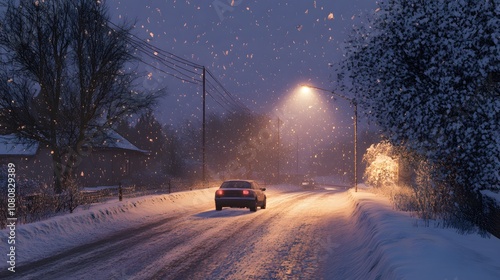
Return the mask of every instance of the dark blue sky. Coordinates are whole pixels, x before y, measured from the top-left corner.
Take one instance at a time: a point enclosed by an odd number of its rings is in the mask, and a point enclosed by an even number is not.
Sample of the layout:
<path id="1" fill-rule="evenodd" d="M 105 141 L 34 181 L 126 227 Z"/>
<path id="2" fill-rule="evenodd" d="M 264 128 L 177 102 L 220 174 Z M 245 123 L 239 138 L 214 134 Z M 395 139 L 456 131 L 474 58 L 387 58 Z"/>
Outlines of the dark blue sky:
<path id="1" fill-rule="evenodd" d="M 208 68 L 231 94 L 253 111 L 270 114 L 280 120 L 281 139 L 301 151 L 299 157 L 304 164 L 322 148 L 330 149 L 344 142 L 351 142 L 353 135 L 353 109 L 348 102 L 341 99 L 332 100 L 330 94 L 323 92 L 315 92 L 309 97 L 297 95 L 297 88 L 304 83 L 327 89 L 335 88 L 335 66 L 329 66 L 341 60 L 346 36 L 351 32 L 353 25 L 363 24 L 376 7 L 375 0 L 298 0 L 280 1 L 262 0 L 258 1 L 234 0 L 230 7 L 231 0 L 145 0 L 108 0 L 114 20 L 136 20 L 135 35 L 145 39 L 155 46 Z M 202 115 L 202 86 L 184 83 L 149 66 L 145 70 L 151 75 L 144 79 L 143 86 L 152 89 L 167 86 L 168 94 L 156 111 L 157 118 L 165 125 L 177 125 L 195 121 L 194 126 L 200 126 Z M 228 111 L 210 96 L 207 101 L 207 113 L 219 114 Z M 366 121 L 361 117 L 358 131 L 367 131 Z M 152 61 L 153 65 L 163 69 L 159 63 Z"/>
<path id="2" fill-rule="evenodd" d="M 345 37 L 350 31 L 353 24 L 359 24 L 375 7 L 375 0 L 315 0 L 274 1 L 266 0 L 257 1 L 243 0 L 148 0 L 144 1 L 130 0 L 107 0 L 115 22 L 121 19 L 136 20 L 135 34 L 150 41 L 154 45 L 208 68 L 231 93 L 253 111 L 266 112 L 274 110 L 290 96 L 298 85 L 306 83 L 329 89 L 333 88 L 334 68 L 328 64 L 338 62 L 341 57 Z M 181 123 L 187 118 L 197 118 L 201 113 L 201 86 L 189 86 L 150 67 L 145 67 L 152 75 L 143 85 L 147 87 L 156 87 L 167 86 L 169 94 L 162 103 L 158 115 L 164 123 Z M 220 105 L 209 98 L 208 111 L 226 111 Z"/>

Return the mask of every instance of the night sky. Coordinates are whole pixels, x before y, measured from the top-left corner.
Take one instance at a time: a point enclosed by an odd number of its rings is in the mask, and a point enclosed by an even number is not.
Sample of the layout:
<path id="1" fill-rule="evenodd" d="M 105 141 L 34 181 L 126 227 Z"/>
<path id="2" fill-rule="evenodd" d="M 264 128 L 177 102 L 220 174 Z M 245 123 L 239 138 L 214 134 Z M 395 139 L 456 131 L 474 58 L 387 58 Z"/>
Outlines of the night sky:
<path id="1" fill-rule="evenodd" d="M 376 7 L 376 0 L 297 0 L 293 1 L 207 0 L 202 1 L 174 0 L 107 0 L 114 22 L 135 21 L 134 34 L 153 45 L 200 65 L 206 66 L 230 93 L 252 111 L 269 114 L 282 120 L 282 131 L 293 142 L 300 133 L 301 142 L 309 144 L 303 150 L 311 150 L 322 144 L 330 145 L 341 137 L 352 137 L 352 109 L 346 101 L 331 98 L 331 94 L 316 92 L 313 97 L 305 99 L 297 95 L 296 88 L 305 83 L 330 90 L 335 88 L 335 65 L 342 57 L 344 41 L 354 25 L 363 24 Z M 190 121 L 201 122 L 202 110 L 202 86 L 187 84 L 152 67 L 143 65 L 141 69 L 149 75 L 142 85 L 152 89 L 167 87 L 168 95 L 157 108 L 156 115 L 164 125 L 177 125 Z M 231 110 L 210 96 L 207 101 L 207 114 L 221 114 Z M 159 63 L 149 60 L 153 66 L 163 69 Z"/>
<path id="2" fill-rule="evenodd" d="M 136 20 L 135 35 L 148 40 L 153 45 L 208 68 L 231 93 L 247 105 L 252 111 L 267 112 L 274 108 L 302 83 L 309 83 L 322 88 L 332 89 L 335 75 L 333 64 L 339 61 L 342 55 L 343 43 L 353 24 L 358 24 L 375 8 L 375 0 L 297 0 L 293 1 L 207 0 L 190 1 L 184 0 L 107 0 L 114 21 L 127 20 Z M 166 76 L 162 73 L 148 67 L 157 83 L 168 87 L 169 96 L 164 101 L 161 119 L 175 122 L 189 114 L 197 114 L 196 110 L 201 108 L 201 87 L 187 87 L 180 81 Z M 215 110 L 225 110 L 216 103 L 208 103 Z"/>

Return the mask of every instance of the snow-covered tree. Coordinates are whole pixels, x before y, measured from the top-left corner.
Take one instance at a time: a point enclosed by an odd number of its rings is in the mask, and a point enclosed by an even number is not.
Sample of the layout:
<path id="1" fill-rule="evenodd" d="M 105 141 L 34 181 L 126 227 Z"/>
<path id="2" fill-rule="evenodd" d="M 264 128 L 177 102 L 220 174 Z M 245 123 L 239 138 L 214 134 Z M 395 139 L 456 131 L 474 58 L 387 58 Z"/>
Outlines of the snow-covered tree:
<path id="1" fill-rule="evenodd" d="M 433 167 L 433 179 L 437 182 L 444 183 L 449 189 L 444 195 L 450 196 L 449 219 L 459 225 L 472 225 L 484 228 L 484 213 L 489 206 L 485 204 L 480 191 L 485 189 L 496 190 L 500 187 L 500 0 L 481 1 L 469 0 L 448 1 L 444 0 L 429 1 L 415 0 L 389 0 L 380 2 L 369 24 L 356 29 L 353 36 L 348 40 L 346 58 L 343 64 L 342 78 L 354 93 L 360 105 L 384 130 L 387 137 L 395 144 L 402 145 L 426 158 Z"/>
<path id="2" fill-rule="evenodd" d="M 152 93 L 144 93 L 134 90 L 134 81 L 136 76 L 130 68 L 130 62 L 134 61 L 133 49 L 128 42 L 130 28 L 126 25 L 116 26 L 109 23 L 110 16 L 104 1 L 87 0 L 67 1 L 63 0 L 43 1 L 21 0 L 4 1 L 4 11 L 0 19 L 0 130 L 4 133 L 12 133 L 27 141 L 37 142 L 51 150 L 53 161 L 56 193 L 64 190 L 64 183 L 72 175 L 72 169 L 82 157 L 82 147 L 91 147 L 94 139 L 103 137 L 107 129 L 111 128 L 121 119 L 150 107 L 159 96 Z"/>
<path id="3" fill-rule="evenodd" d="M 397 161 L 394 157 L 391 144 L 387 142 L 381 142 L 373 145 L 368 148 L 363 158 L 363 160 L 367 165 L 364 175 L 365 182 L 369 185 L 378 188 L 385 186 L 391 186 L 397 183 L 398 169 L 399 167 Z"/>

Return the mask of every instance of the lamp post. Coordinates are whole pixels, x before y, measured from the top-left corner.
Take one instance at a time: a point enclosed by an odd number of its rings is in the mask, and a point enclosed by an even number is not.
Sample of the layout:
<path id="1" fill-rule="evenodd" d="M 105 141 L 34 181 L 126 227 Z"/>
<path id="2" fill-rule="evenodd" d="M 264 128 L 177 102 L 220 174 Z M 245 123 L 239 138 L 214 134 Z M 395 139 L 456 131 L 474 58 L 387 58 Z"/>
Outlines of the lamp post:
<path id="1" fill-rule="evenodd" d="M 357 193 L 357 102 L 355 98 L 350 98 L 343 95 L 330 90 L 308 85 L 301 86 L 305 89 L 315 89 L 330 93 L 343 99 L 348 101 L 353 105 L 354 109 L 354 182 L 355 190 Z"/>
<path id="2" fill-rule="evenodd" d="M 277 182 L 279 185 L 280 181 L 280 155 L 281 157 L 280 151 L 281 147 L 280 138 L 280 119 L 278 116 L 278 128 L 277 126 L 278 131 L 277 140 L 278 144 L 277 149 L 278 156 L 277 157 Z"/>
<path id="3" fill-rule="evenodd" d="M 204 186 L 206 183 L 206 130 L 206 70 L 204 66 L 202 69 L 202 84 L 203 90 L 202 88 L 203 94 L 202 92 L 203 99 L 202 124 L 202 178 Z"/>

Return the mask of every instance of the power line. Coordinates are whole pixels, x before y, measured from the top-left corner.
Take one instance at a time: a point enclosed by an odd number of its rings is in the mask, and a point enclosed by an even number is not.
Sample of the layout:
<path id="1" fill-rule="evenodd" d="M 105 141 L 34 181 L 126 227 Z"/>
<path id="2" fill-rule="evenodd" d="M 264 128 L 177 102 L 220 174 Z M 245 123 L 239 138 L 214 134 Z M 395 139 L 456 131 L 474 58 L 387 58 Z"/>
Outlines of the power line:
<path id="1" fill-rule="evenodd" d="M 248 111 L 250 111 L 251 110 L 247 107 L 240 101 L 233 96 L 216 78 L 211 72 L 212 71 L 207 70 L 207 73 L 208 71 L 210 77 L 212 77 L 217 84 L 222 90 L 224 94 L 223 95 L 228 97 L 226 98 L 225 96 L 224 98 L 228 103 L 232 103 L 236 108 L 239 108 Z"/>
<path id="2" fill-rule="evenodd" d="M 199 64 L 195 63 L 169 52 L 154 46 L 126 30 L 108 20 L 107 22 L 112 26 L 108 27 L 117 33 L 117 29 L 127 34 L 126 41 L 139 52 L 156 61 L 171 71 L 165 70 L 141 59 L 139 61 L 167 75 L 185 82 L 201 85 L 202 79 L 195 77 L 202 75 L 196 70 L 200 70 L 204 67 Z M 222 108 L 227 111 L 232 112 L 240 110 L 249 111 L 251 110 L 234 97 L 210 71 L 206 68 L 207 77 L 205 77 L 207 83 L 211 89 L 207 91 L 207 94 Z M 211 78 L 213 82 L 208 79 Z M 192 71 L 189 67 L 193 68 Z M 171 73 L 172 71 L 176 73 Z"/>
<path id="3" fill-rule="evenodd" d="M 107 22 L 116 28 L 122 30 L 120 31 L 125 32 L 127 33 L 138 42 L 141 42 L 146 46 L 152 50 L 157 52 L 158 53 L 166 54 L 166 56 L 171 56 L 173 60 L 182 63 L 189 65 L 194 68 L 201 69 L 203 68 L 203 66 L 195 63 L 176 55 L 172 53 L 159 48 L 152 45 L 140 38 L 110 21 L 106 20 Z"/>
<path id="4" fill-rule="evenodd" d="M 105 27 L 109 28 L 112 32 L 125 34 L 125 42 L 132 46 L 134 50 L 159 63 L 161 67 L 152 64 L 139 57 L 134 58 L 142 63 L 166 75 L 177 79 L 185 83 L 197 85 L 201 85 L 203 82 L 202 78 L 205 78 L 207 83 L 211 89 L 207 93 L 219 106 L 225 110 L 232 112 L 239 110 L 251 111 L 247 107 L 233 96 L 212 73 L 206 69 L 207 76 L 203 77 L 201 72 L 203 66 L 157 47 L 133 34 L 127 30 L 105 18 L 104 17 Z M 43 17 L 42 21 L 47 21 Z"/>
<path id="5" fill-rule="evenodd" d="M 214 94 L 217 94 L 217 98 L 226 104 L 230 105 L 233 109 L 229 111 L 232 111 L 241 110 L 242 108 L 243 107 L 239 104 L 233 101 L 226 96 L 223 91 L 216 86 L 218 85 L 214 85 L 214 83 L 207 79 L 207 83 L 209 86 L 211 88 L 209 89 L 214 91 Z M 212 97 L 215 98 L 215 96 Z"/>

